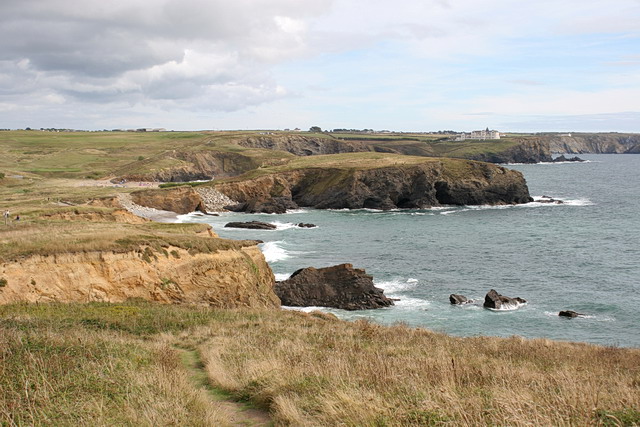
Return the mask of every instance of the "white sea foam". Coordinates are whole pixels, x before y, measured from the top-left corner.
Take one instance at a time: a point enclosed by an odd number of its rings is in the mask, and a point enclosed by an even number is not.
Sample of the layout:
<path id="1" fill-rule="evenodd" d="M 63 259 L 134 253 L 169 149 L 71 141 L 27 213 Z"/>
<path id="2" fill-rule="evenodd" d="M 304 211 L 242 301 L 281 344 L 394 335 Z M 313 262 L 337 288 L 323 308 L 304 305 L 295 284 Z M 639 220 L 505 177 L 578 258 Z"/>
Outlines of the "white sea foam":
<path id="1" fill-rule="evenodd" d="M 325 307 L 321 307 L 311 306 L 307 307 L 287 306 L 281 306 L 282 309 L 286 310 L 295 311 L 299 311 L 307 313 L 315 311 L 325 311 L 328 309 Z"/>
<path id="2" fill-rule="evenodd" d="M 497 309 L 491 308 L 487 308 L 488 310 L 497 312 L 514 311 L 528 304 L 526 303 L 517 303 L 513 304 L 506 304 L 502 307 Z"/>
<path id="3" fill-rule="evenodd" d="M 187 214 L 177 215 L 175 222 L 176 223 L 189 223 L 192 219 L 200 216 L 201 215 L 197 215 L 193 212 Z"/>
<path id="4" fill-rule="evenodd" d="M 282 246 L 284 242 L 282 241 L 273 241 L 271 242 L 267 242 L 259 245 L 264 255 L 267 262 L 275 262 L 283 260 L 290 258 L 290 253 L 285 249 Z"/>
<path id="5" fill-rule="evenodd" d="M 384 290 L 387 295 L 388 296 L 394 293 L 409 290 L 416 287 L 419 281 L 414 278 L 405 279 L 401 278 L 375 283 L 376 286 Z"/>
<path id="6" fill-rule="evenodd" d="M 276 226 L 277 228 L 277 230 L 285 230 L 298 227 L 296 225 L 292 223 L 285 223 L 277 221 L 273 221 L 275 222 L 271 222 L 271 224 Z"/>
<path id="7" fill-rule="evenodd" d="M 395 306 L 401 309 L 408 309 L 412 310 L 421 309 L 425 309 L 431 305 L 430 301 L 418 298 L 406 297 L 400 297 L 398 301 L 394 301 Z"/>
<path id="8" fill-rule="evenodd" d="M 291 275 L 290 273 L 274 273 L 275 279 L 277 281 L 283 281 L 288 279 Z"/>
<path id="9" fill-rule="evenodd" d="M 285 212 L 285 214 L 300 214 L 309 213 L 309 210 L 307 209 L 290 209 Z"/>
<path id="10" fill-rule="evenodd" d="M 610 316 L 602 315 L 582 314 L 577 317 L 579 319 L 591 319 L 600 322 L 610 322 L 615 321 L 615 318 L 614 318 Z M 553 312 L 545 311 L 544 314 L 549 317 L 553 317 L 557 318 L 560 317 L 558 312 Z"/>
<path id="11" fill-rule="evenodd" d="M 601 162 L 600 161 L 588 160 L 584 160 L 579 162 L 574 161 L 558 162 L 549 162 L 527 163 L 504 163 L 499 165 L 504 166 L 531 166 L 542 165 L 546 166 L 551 165 L 557 165 L 574 164 L 597 163 Z"/>
<path id="12" fill-rule="evenodd" d="M 548 197 L 540 196 L 533 196 L 534 201 L 526 204 L 518 205 L 516 206 L 521 207 L 543 207 L 566 206 L 591 206 L 595 204 L 590 200 L 585 198 L 579 199 L 566 199 L 566 200 L 555 197 L 551 197 L 555 200 L 561 201 L 563 203 L 555 203 L 543 202 L 550 199 Z"/>

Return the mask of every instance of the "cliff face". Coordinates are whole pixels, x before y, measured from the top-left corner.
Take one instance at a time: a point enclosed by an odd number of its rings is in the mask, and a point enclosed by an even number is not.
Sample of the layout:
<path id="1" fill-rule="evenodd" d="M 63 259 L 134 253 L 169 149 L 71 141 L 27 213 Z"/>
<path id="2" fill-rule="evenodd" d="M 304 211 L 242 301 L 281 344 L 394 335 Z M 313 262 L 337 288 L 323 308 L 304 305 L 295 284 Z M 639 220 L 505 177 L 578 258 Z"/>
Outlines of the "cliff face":
<path id="1" fill-rule="evenodd" d="M 205 207 L 200 195 L 192 187 L 184 186 L 166 189 L 150 189 L 138 191 L 131 193 L 131 198 L 133 202 L 141 206 L 174 212 L 180 214 L 185 214 L 196 211 L 205 211 Z"/>
<path id="2" fill-rule="evenodd" d="M 636 134 L 572 134 L 572 136 L 551 136 L 547 138 L 551 152 L 561 153 L 582 154 L 592 153 L 595 154 L 603 154 L 607 153 L 616 154 L 633 154 L 640 153 L 640 135 Z"/>
<path id="3" fill-rule="evenodd" d="M 552 151 L 550 147 L 549 141 L 542 138 L 532 138 L 524 139 L 518 139 L 518 144 L 504 151 L 495 153 L 486 153 L 470 156 L 471 159 L 476 160 L 494 163 L 531 163 L 548 162 L 552 161 Z"/>
<path id="4" fill-rule="evenodd" d="M 87 302 L 91 301 L 122 302 L 131 298 L 136 298 L 163 303 L 184 303 L 208 305 L 218 307 L 278 307 L 281 303 L 273 291 L 274 277 L 261 252 L 255 245 L 238 249 L 224 250 L 211 254 L 200 253 L 192 255 L 186 250 L 174 247 L 167 248 L 166 254 L 155 252 L 142 246 L 139 250 L 121 253 L 105 252 L 74 253 L 44 256 L 33 256 L 0 265 L 0 277 L 6 281 L 0 288 L 0 304 L 20 302 Z"/>
<path id="5" fill-rule="evenodd" d="M 248 137 L 237 142 L 240 146 L 251 148 L 261 148 L 275 150 L 286 151 L 295 155 L 302 156 L 347 153 L 356 152 L 371 151 L 372 149 L 360 142 L 344 141 L 328 138 L 298 135 L 283 135 L 278 137 L 266 136 L 260 136 Z"/>
<path id="6" fill-rule="evenodd" d="M 269 136 L 251 137 L 238 141 L 239 145 L 252 148 L 261 148 L 285 151 L 299 156 L 303 156 L 373 151 L 414 156 L 431 157 L 439 156 L 429 143 L 416 143 L 410 140 L 387 145 L 383 142 L 374 140 L 366 141 L 347 141 L 339 140 L 328 137 L 318 137 L 298 135 L 279 135 L 277 136 Z M 455 157 L 494 163 L 532 163 L 543 162 L 552 160 L 549 142 L 543 138 L 519 138 L 513 146 L 502 151 L 489 151 L 478 154 L 459 155 Z"/>
<path id="7" fill-rule="evenodd" d="M 421 164 L 356 170 L 335 168 L 307 169 L 272 174 L 247 181 L 220 184 L 215 188 L 241 203 L 239 210 L 250 212 L 269 211 L 260 208 L 283 202 L 292 202 L 297 206 L 324 209 L 356 209 L 365 208 L 380 209 L 433 207 L 445 204 L 459 205 L 504 204 L 525 203 L 531 201 L 526 183 L 521 173 L 490 164 L 471 161 L 446 159 L 446 161 L 434 161 Z"/>
<path id="8" fill-rule="evenodd" d="M 235 176 L 260 166 L 259 162 L 252 158 L 238 153 L 201 150 L 202 151 L 173 151 L 140 161 L 114 172 L 118 179 L 126 179 L 132 181 L 186 182 L 197 180 L 207 180 L 217 178 Z M 141 169 L 146 172 L 136 172 Z M 168 164 L 168 166 L 161 165 Z"/>

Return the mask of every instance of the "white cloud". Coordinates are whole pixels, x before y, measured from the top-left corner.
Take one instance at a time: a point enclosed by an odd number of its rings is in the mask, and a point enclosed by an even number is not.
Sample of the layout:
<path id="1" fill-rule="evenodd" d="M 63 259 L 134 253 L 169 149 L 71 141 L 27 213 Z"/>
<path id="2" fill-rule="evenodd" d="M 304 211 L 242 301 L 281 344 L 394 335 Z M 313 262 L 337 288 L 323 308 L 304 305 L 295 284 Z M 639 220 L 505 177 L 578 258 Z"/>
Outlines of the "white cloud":
<path id="1" fill-rule="evenodd" d="M 120 128 L 119 120 L 167 120 L 207 128 L 211 117 L 268 128 L 268 122 L 288 127 L 317 125 L 344 127 L 376 127 L 379 122 L 384 128 L 463 128 L 473 118 L 498 120 L 516 115 L 587 115 L 638 110 L 634 102 L 638 95 L 638 39 L 640 35 L 640 1 L 620 0 L 608 4 L 598 0 L 540 0 L 516 3 L 509 0 L 366 0 L 5 0 L 0 3 L 0 104 L 14 126 L 35 125 L 33 121 L 90 119 Z M 295 124 L 288 117 L 310 122 Z M 172 127 L 165 123 L 154 123 L 158 127 Z"/>

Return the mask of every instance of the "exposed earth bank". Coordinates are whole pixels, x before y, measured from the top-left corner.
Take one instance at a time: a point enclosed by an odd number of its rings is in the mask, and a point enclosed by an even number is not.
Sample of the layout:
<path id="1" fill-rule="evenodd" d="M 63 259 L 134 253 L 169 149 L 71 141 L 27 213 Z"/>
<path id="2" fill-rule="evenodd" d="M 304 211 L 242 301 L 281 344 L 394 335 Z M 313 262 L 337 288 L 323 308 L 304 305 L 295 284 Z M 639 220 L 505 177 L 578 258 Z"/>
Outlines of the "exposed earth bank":
<path id="1" fill-rule="evenodd" d="M 185 303 L 227 308 L 236 307 L 279 307 L 280 302 L 273 290 L 273 274 L 257 246 L 247 246 L 210 253 L 194 253 L 178 247 L 168 247 L 160 252 L 148 246 L 141 246 L 136 250 L 119 253 L 102 251 L 57 254 L 45 256 L 33 256 L 0 264 L 0 270 L 4 285 L 0 289 L 0 304 L 23 302 L 123 302 L 129 299 L 140 299 L 163 303 Z"/>

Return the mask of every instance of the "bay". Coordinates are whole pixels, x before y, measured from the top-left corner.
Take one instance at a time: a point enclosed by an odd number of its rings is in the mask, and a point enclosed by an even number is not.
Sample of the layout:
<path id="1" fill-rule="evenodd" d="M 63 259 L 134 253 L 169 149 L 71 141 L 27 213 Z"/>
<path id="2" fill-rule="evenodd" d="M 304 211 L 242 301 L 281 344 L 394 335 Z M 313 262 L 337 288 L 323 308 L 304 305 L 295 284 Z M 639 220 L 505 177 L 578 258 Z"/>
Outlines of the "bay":
<path id="1" fill-rule="evenodd" d="M 352 312 L 325 308 L 343 319 L 365 318 L 385 324 L 400 322 L 458 336 L 523 336 L 587 342 L 612 346 L 640 347 L 640 318 L 638 314 L 640 283 L 640 155 L 583 155 L 589 162 L 506 166 L 523 172 L 533 198 L 548 196 L 562 200 L 562 204 L 533 203 L 515 206 L 448 207 L 422 210 L 374 211 L 369 210 L 341 211 L 301 210 L 281 215 L 223 213 L 218 217 L 190 215 L 180 217 L 181 221 L 210 223 L 221 237 L 264 240 L 261 247 L 276 276 L 282 279 L 301 267 L 323 267 L 347 262 L 367 271 L 388 296 L 400 299 L 393 308 Z M 491 288 L 506 296 L 525 298 L 529 303 L 516 310 L 499 312 L 483 309 L 480 302 Z M 223 228 L 228 221 L 268 221 L 279 226 L 275 231 L 240 230 Z M 452 306 L 447 299 L 450 293 L 462 294 L 480 303 L 464 306 Z M 585 313 L 587 317 L 574 319 L 559 318 L 558 311 L 566 309 Z M 317 228 L 310 229 L 294 227 L 301 222 L 317 224 Z"/>

